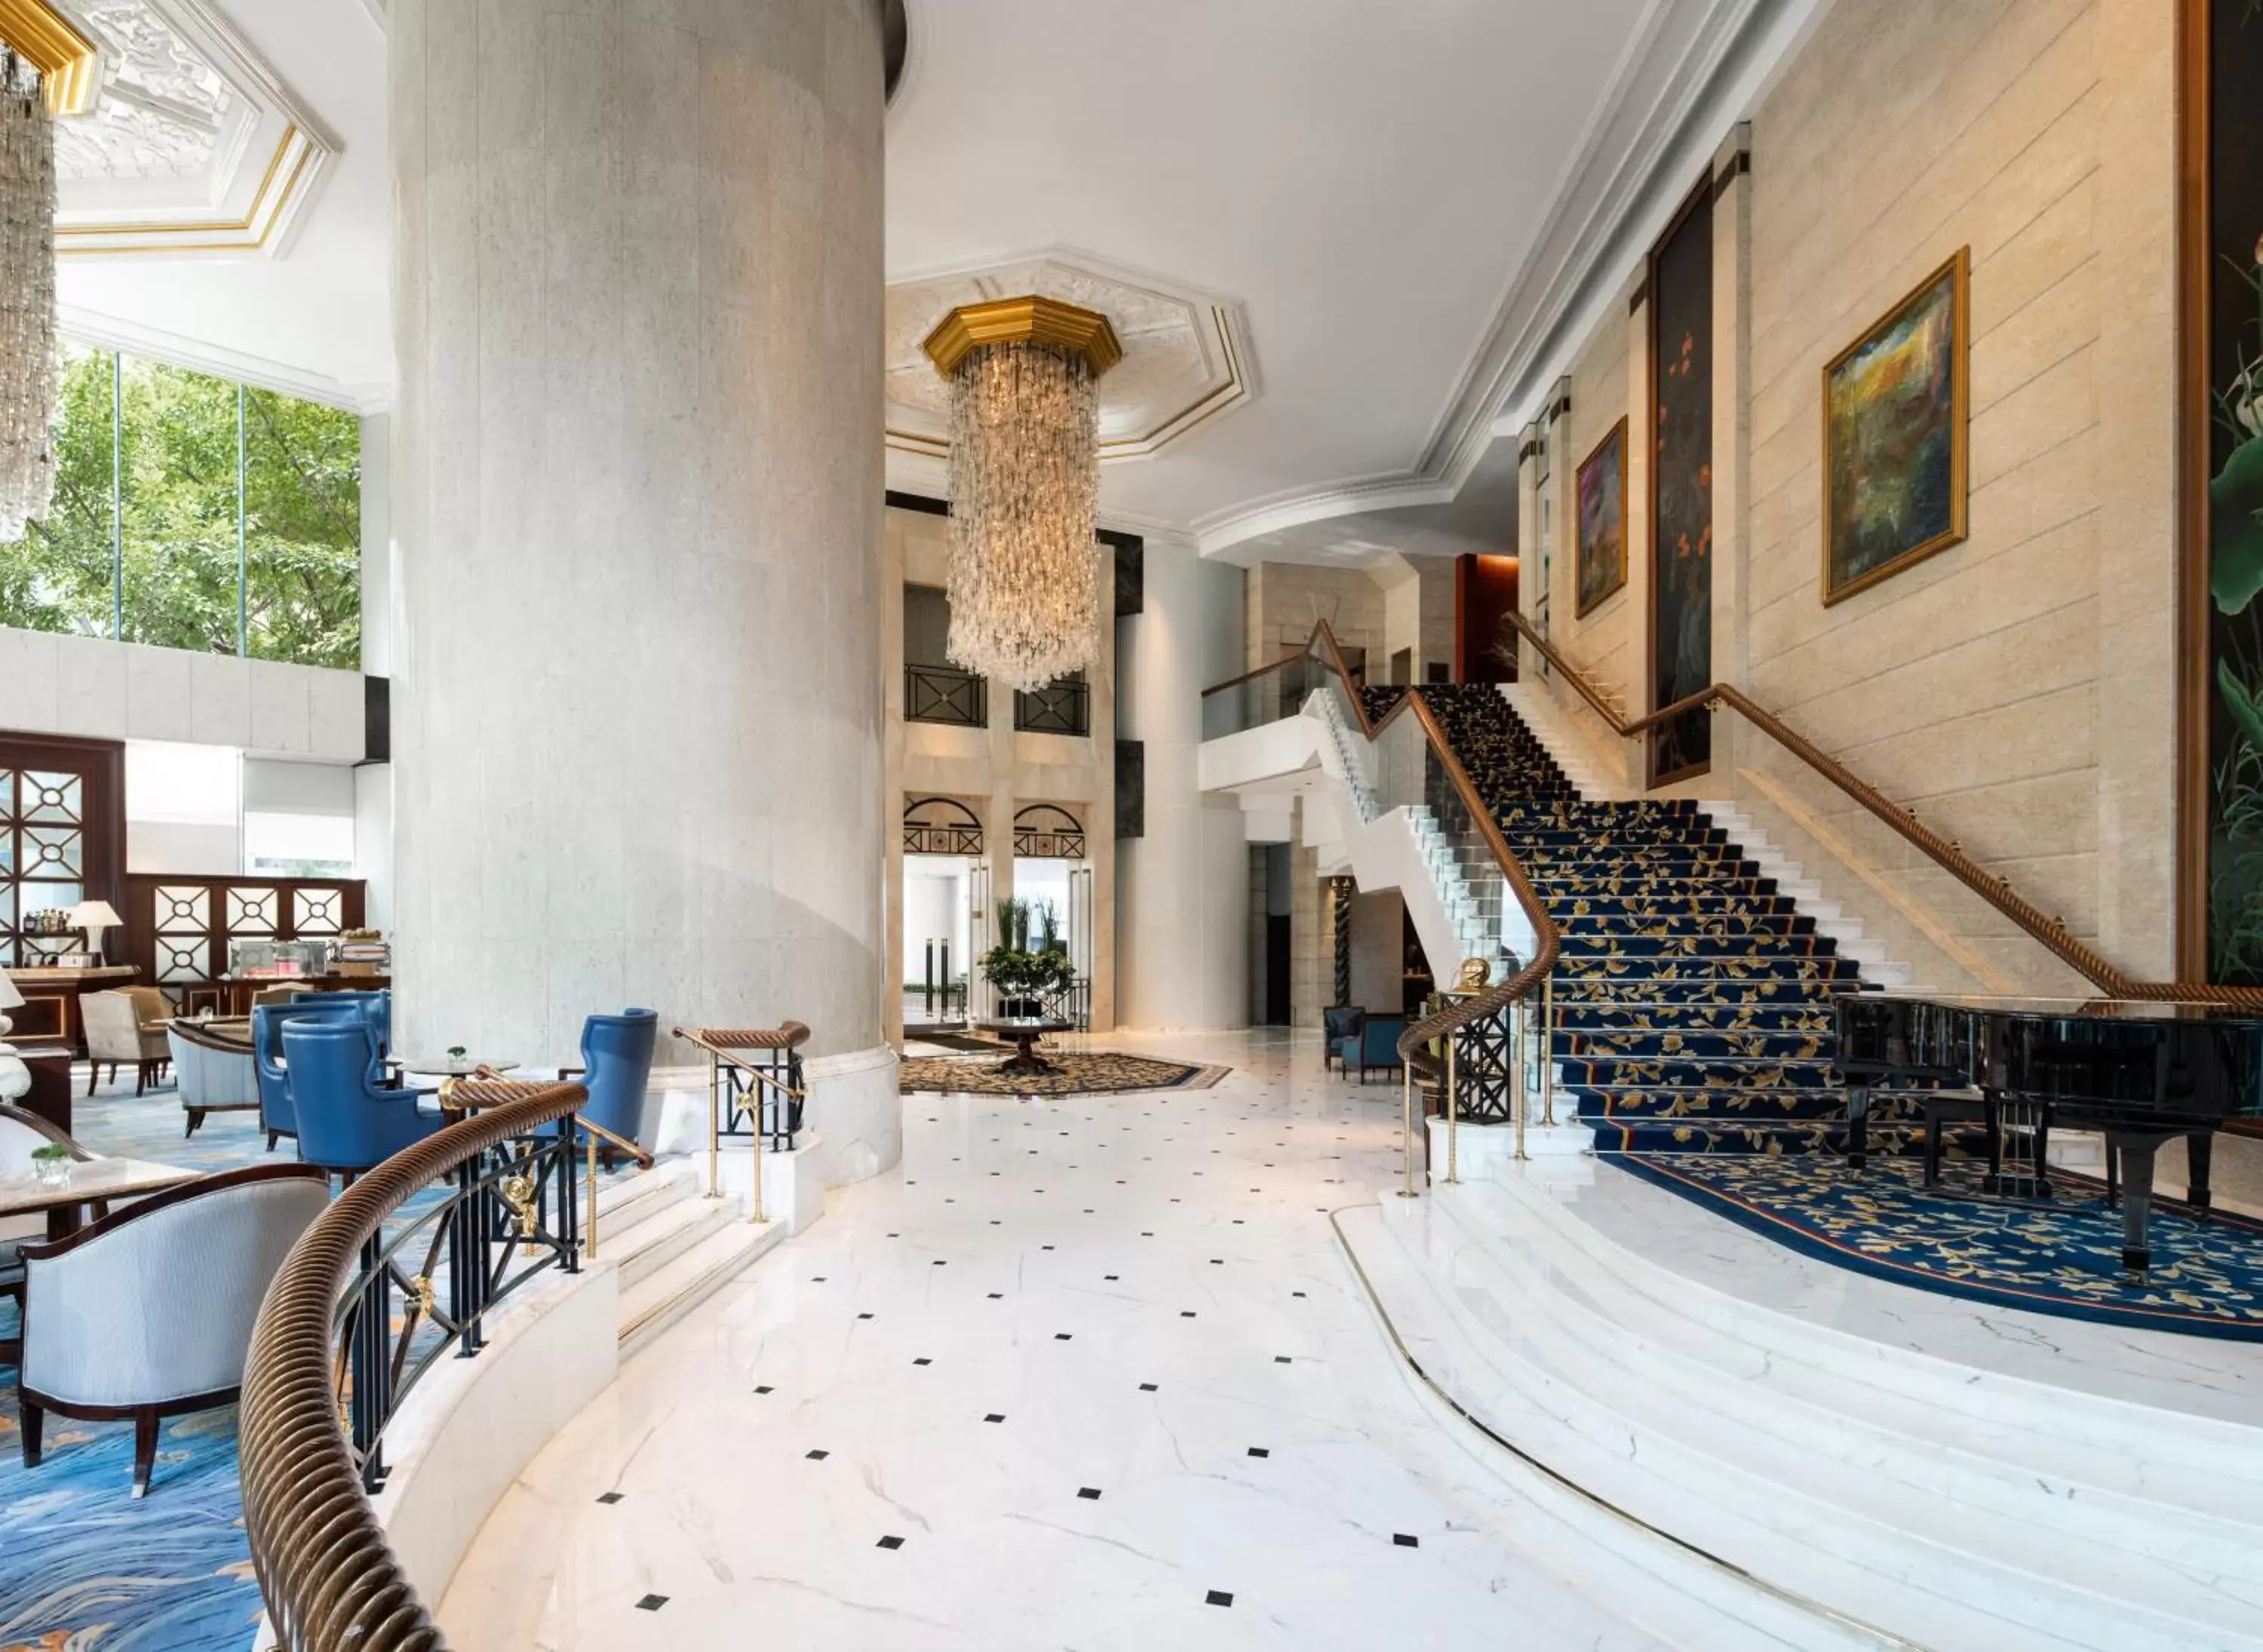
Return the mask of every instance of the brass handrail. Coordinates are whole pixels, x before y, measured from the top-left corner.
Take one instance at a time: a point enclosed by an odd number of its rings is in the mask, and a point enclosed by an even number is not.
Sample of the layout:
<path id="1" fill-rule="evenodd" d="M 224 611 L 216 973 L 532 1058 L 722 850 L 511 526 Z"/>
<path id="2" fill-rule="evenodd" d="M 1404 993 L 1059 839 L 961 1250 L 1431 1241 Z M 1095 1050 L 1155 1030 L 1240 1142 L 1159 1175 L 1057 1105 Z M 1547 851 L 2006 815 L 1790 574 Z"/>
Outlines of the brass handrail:
<path id="1" fill-rule="evenodd" d="M 1502 1013 L 1550 982 L 1560 951 L 1560 931 L 1542 904 L 1523 867 L 1501 833 L 1493 814 L 1455 752 L 1435 711 L 1418 686 L 1409 685 L 1381 716 L 1371 718 L 1327 620 L 1319 620 L 1303 649 L 1204 691 L 1208 695 L 1316 655 L 1341 681 L 1361 733 L 1371 741 L 1401 714 L 1412 711 L 1448 778 L 1479 830 L 1536 937 L 1534 956 L 1507 981 L 1453 1001 L 1435 1013 L 1406 1027 L 1395 1047 L 1409 1071 L 1430 1042 Z M 1515 1111 L 1521 1152 L 1525 1109 L 1520 1103 Z M 1515 1066 L 1521 1088 L 1522 1051 L 1518 1049 Z"/>
<path id="2" fill-rule="evenodd" d="M 2118 998 L 2205 1003 L 2263 1010 L 2263 989 L 2139 981 L 2123 972 L 2068 931 L 2063 918 L 2049 915 L 2014 891 L 2007 877 L 1992 875 L 1964 852 L 1961 844 L 1922 825 L 1914 811 L 1895 803 L 1730 684 L 1717 682 L 1644 716 L 1630 719 L 1618 714 L 1590 680 L 1540 634 L 1522 613 L 1511 610 L 1507 621 L 1577 692 L 1615 733 L 1629 739 L 1692 710 L 1727 705 L 1918 849 L 2103 992 Z"/>
<path id="3" fill-rule="evenodd" d="M 249 1350 L 240 1408 L 240 1482 L 255 1571 L 279 1644 L 292 1652 L 445 1652 L 445 1640 L 405 1574 L 380 1525 L 355 1468 L 332 1388 L 332 1338 L 336 1298 L 363 1246 L 411 1195 L 483 1151 L 578 1112 L 588 1092 L 579 1084 L 560 1083 L 480 1110 L 360 1175 L 295 1243 L 267 1292 Z"/>

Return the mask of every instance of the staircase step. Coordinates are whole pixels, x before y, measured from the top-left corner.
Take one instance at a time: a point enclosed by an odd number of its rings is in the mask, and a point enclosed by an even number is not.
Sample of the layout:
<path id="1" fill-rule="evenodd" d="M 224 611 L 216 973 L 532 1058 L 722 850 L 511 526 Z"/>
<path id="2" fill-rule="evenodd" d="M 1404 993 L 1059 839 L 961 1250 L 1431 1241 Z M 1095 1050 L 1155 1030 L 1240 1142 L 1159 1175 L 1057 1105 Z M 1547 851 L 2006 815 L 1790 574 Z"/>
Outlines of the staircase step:
<path id="1" fill-rule="evenodd" d="M 682 1199 L 616 1234 L 600 1218 L 601 1255 L 615 1261 L 620 1271 L 620 1286 L 625 1291 L 651 1275 L 727 1225 L 743 1221 L 743 1213 L 735 1200 L 726 1199 L 710 1199 L 694 1195 Z"/>
<path id="2" fill-rule="evenodd" d="M 747 1221 L 741 1209 L 727 1224 L 706 1235 L 621 1293 L 620 1356 L 625 1359 L 645 1348 L 671 1325 L 784 1239 L 785 1224 L 775 1220 L 758 1225 Z"/>

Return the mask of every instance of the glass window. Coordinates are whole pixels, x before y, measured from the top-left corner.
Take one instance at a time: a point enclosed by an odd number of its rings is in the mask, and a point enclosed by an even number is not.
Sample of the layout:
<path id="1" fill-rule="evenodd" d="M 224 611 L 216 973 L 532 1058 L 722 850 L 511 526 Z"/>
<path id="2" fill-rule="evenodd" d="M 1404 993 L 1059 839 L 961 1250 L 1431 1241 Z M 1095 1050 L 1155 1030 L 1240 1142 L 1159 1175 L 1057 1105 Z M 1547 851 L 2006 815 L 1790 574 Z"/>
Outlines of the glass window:
<path id="1" fill-rule="evenodd" d="M 228 381 L 170 366 L 129 357 L 122 359 L 119 373 L 123 639 L 162 647 L 228 654 L 238 652 L 238 505 L 235 387 Z"/>
<path id="2" fill-rule="evenodd" d="M 357 415 L 264 390 L 247 389 L 244 395 L 248 652 L 254 656 L 358 671 L 360 663 L 360 429 Z"/>
<path id="3" fill-rule="evenodd" d="M 65 344 L 60 353 L 56 498 L 47 518 L 0 559 L 0 625 L 358 670 L 359 663 L 360 422 L 355 414 L 164 364 Z"/>
<path id="4" fill-rule="evenodd" d="M 57 482 L 47 519 L 31 525 L 22 544 L 0 555 L 0 625 L 40 631 L 108 636 L 113 632 L 112 355 L 68 344 L 60 351 L 56 442 Z"/>

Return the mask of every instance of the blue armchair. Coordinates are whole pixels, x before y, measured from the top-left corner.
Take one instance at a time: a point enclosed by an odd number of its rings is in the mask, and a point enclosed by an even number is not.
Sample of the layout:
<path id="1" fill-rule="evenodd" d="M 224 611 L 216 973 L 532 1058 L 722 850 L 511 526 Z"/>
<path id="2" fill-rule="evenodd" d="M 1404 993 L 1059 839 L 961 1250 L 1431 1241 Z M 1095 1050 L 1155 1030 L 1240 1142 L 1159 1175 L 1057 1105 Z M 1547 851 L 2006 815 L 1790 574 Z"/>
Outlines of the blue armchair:
<path id="1" fill-rule="evenodd" d="M 254 1069 L 262 1127 L 267 1131 L 267 1148 L 271 1151 L 279 1137 L 298 1137 L 298 1123 L 281 1041 L 281 1027 L 290 1019 L 342 1020 L 366 1027 L 362 1004 L 346 994 L 256 1005 L 251 1015 Z"/>
<path id="2" fill-rule="evenodd" d="M 423 1091 L 385 1088 L 382 1069 L 370 1031 L 358 1014 L 350 1018 L 293 1017 L 284 1021 L 281 1035 L 301 1160 L 350 1178 L 437 1132 L 445 1122 L 438 1110 L 418 1105 Z"/>
<path id="3" fill-rule="evenodd" d="M 1360 1031 L 1366 1011 L 1356 1006 L 1333 1006 L 1323 1010 L 1324 1069 L 1348 1072 L 1350 1066 L 1358 1060 Z"/>
<path id="4" fill-rule="evenodd" d="M 649 1077 L 656 1042 L 657 1012 L 633 1007 L 618 1015 L 595 1014 L 587 1017 L 581 1043 L 582 1066 L 559 1069 L 560 1080 L 579 1077 L 589 1093 L 581 1115 L 606 1132 L 634 1144 L 640 1164 L 649 1169 L 660 1120 L 658 1098 L 650 1094 Z M 612 1148 L 600 1138 L 600 1149 L 610 1163 Z"/>
<path id="5" fill-rule="evenodd" d="M 295 1004 L 296 1011 L 303 1013 L 311 1008 L 322 1011 L 340 1004 L 358 1005 L 375 1039 L 380 1058 L 391 1055 L 390 1025 L 391 996 L 388 989 L 331 991 L 302 996 Z"/>
<path id="6" fill-rule="evenodd" d="M 1364 1016 L 1360 1034 L 1357 1057 L 1363 1085 L 1370 1069 L 1396 1071 L 1403 1065 L 1396 1046 L 1406 1025 L 1404 1015 Z"/>

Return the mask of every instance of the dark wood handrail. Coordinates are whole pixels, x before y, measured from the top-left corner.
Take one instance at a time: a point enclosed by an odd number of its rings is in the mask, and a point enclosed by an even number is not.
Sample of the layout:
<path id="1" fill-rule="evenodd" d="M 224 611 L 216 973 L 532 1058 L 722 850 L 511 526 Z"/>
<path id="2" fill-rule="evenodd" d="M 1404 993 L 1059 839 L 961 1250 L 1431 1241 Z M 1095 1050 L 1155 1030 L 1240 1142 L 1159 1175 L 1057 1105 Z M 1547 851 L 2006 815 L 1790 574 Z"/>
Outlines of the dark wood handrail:
<path id="1" fill-rule="evenodd" d="M 1542 635 L 1522 612 L 1510 611 L 1507 621 L 1573 687 L 1614 733 L 1630 739 L 1688 712 L 1726 705 L 1858 803 L 2103 992 L 2118 998 L 2217 1004 L 2245 1009 L 2263 1009 L 2263 989 L 2140 981 L 2129 976 L 2069 931 L 2062 918 L 2046 913 L 2014 891 L 2008 878 L 1992 875 L 1963 851 L 1962 845 L 1921 823 L 1914 812 L 1893 801 L 1730 684 L 1717 682 L 1645 716 L 1623 718 L 1587 677 Z"/>
<path id="2" fill-rule="evenodd" d="M 1500 831 L 1493 814 L 1454 750 L 1438 716 L 1417 686 L 1409 686 L 1382 716 L 1372 718 L 1327 620 L 1320 620 L 1304 647 L 1268 665 L 1205 690 L 1205 696 L 1315 656 L 1341 680 L 1361 733 L 1371 742 L 1402 713 L 1415 715 L 1444 772 L 1480 831 L 1536 938 L 1534 956 L 1506 982 L 1452 1002 L 1440 1011 L 1406 1027 L 1395 1046 L 1403 1061 L 1418 1060 L 1428 1043 L 1474 1023 L 1486 1020 L 1528 996 L 1552 973 L 1560 951 L 1560 931 L 1542 904 L 1526 873 Z M 1443 960 L 1442 968 L 1460 962 Z"/>
<path id="3" fill-rule="evenodd" d="M 453 1100 L 481 1110 L 401 1152 L 358 1177 L 300 1238 L 268 1289 L 248 1354 L 240 1410 L 241 1478 L 245 1518 L 256 1573 L 280 1646 L 293 1652 L 445 1652 L 445 1638 L 401 1569 L 361 1486 L 333 1394 L 332 1341 L 336 1298 L 365 1243 L 408 1198 L 482 1151 L 580 1111 L 588 1092 L 579 1084 L 484 1086 L 460 1084 Z"/>

